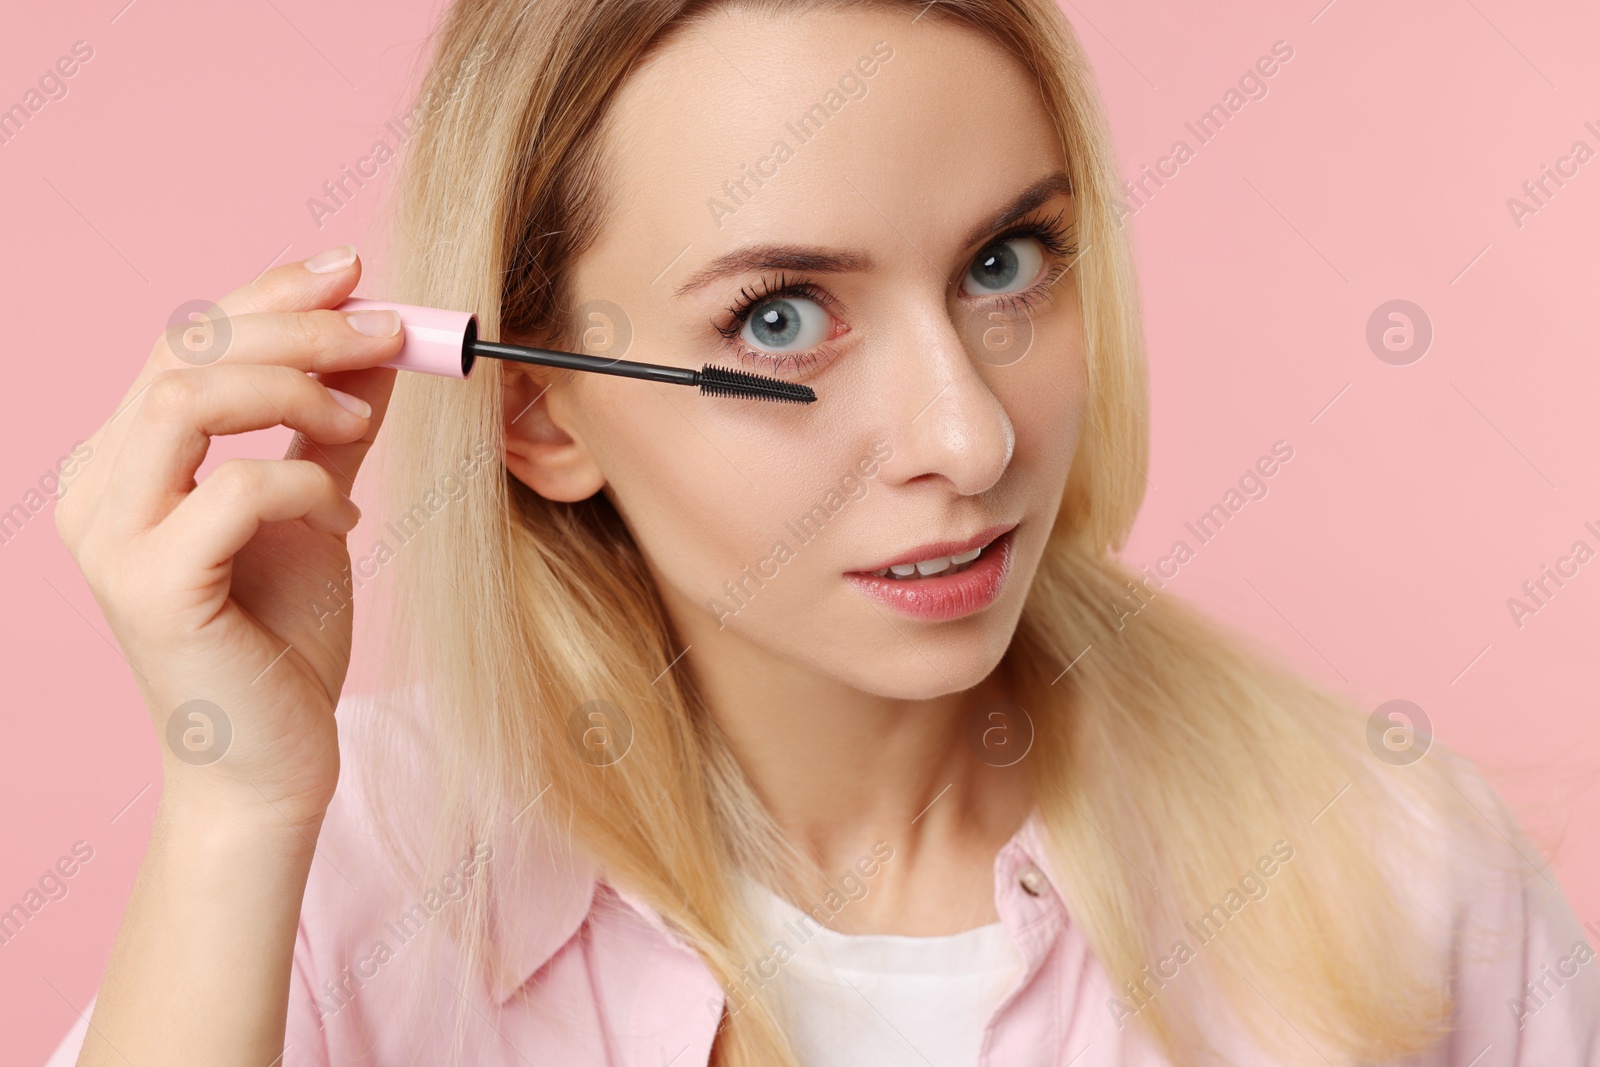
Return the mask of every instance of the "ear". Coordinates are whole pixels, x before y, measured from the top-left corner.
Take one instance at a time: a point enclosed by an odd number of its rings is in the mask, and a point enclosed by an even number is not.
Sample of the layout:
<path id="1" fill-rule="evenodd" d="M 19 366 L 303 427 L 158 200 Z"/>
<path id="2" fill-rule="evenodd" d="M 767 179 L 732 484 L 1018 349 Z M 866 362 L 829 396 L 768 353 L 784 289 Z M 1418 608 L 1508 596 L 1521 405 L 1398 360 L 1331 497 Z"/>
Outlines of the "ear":
<path id="1" fill-rule="evenodd" d="M 507 470 L 545 499 L 572 503 L 592 496 L 605 485 L 605 479 L 588 448 L 568 429 L 575 425 L 572 390 L 564 387 L 575 372 L 555 373 L 549 383 L 539 381 L 523 367 L 508 367 L 503 386 Z"/>

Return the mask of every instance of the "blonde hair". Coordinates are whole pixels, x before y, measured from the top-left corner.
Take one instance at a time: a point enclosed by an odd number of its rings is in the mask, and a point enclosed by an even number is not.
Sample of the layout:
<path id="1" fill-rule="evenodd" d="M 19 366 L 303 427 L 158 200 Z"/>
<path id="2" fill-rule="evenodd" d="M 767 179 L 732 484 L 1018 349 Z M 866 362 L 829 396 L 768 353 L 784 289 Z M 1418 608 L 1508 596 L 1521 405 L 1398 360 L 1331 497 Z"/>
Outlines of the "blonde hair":
<path id="1" fill-rule="evenodd" d="M 1200 1063 L 1222 1020 L 1237 1021 L 1284 1061 L 1359 1062 L 1400 1058 L 1436 1041 L 1450 1018 L 1448 971 L 1402 880 L 1437 881 L 1451 833 L 1478 818 L 1462 809 L 1442 750 L 1409 767 L 1391 767 L 1366 750 L 1364 713 L 1163 592 L 1154 596 L 1118 558 L 1144 494 L 1149 411 L 1140 312 L 1128 241 L 1116 218 L 1121 180 L 1092 74 L 1074 33 L 1051 0 L 876 0 L 986 32 L 1034 74 L 1060 135 L 1076 202 L 1079 288 L 1089 365 L 1089 409 L 1058 517 L 1004 664 L 1037 734 L 1026 764 L 1067 902 L 1131 1015 L 1177 1063 Z M 494 823 L 538 797 L 539 814 L 682 932 L 729 991 L 756 950 L 736 892 L 737 868 L 779 880 L 794 856 L 762 809 L 684 671 L 673 671 L 669 621 L 630 533 L 603 494 L 575 504 L 543 500 L 491 461 L 395 557 L 386 723 L 424 714 L 435 819 L 428 847 L 410 847 L 407 827 L 388 829 L 394 851 L 425 882 L 490 835 Z M 440 30 L 423 91 L 436 106 L 410 142 L 400 176 L 388 298 L 477 311 L 483 336 L 519 335 L 571 347 L 569 268 L 605 222 L 602 122 L 616 89 L 645 54 L 723 5 L 716 0 L 457 0 Z M 458 456 L 503 454 L 502 364 L 483 360 L 466 383 L 402 374 L 381 437 L 392 516 L 414 511 Z M 1194 960 L 1186 980 L 1155 984 L 1146 971 L 1278 842 L 1293 855 L 1271 877 L 1272 903 L 1254 907 Z M 793 1063 L 778 1013 L 760 997 L 724 1017 L 714 1056 L 737 1067 Z M 624 709 L 633 734 L 627 758 L 602 769 L 573 755 L 571 711 L 599 698 Z M 450 931 L 471 966 L 493 969 L 486 887 L 478 883 Z M 392 769 L 374 777 L 379 813 L 402 811 L 403 777 Z M 761 0 L 754 11 L 853 7 L 847 0 Z M 1130 589 L 1144 606 L 1127 619 Z M 422 710 L 398 705 L 418 693 Z"/>

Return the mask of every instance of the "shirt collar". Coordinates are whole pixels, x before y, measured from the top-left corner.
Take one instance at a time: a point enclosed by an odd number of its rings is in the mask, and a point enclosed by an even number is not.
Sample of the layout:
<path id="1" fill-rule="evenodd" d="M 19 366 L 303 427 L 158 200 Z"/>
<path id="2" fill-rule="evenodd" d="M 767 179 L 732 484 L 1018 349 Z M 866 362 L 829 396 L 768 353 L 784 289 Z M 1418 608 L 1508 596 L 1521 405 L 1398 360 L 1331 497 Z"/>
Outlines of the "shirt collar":
<path id="1" fill-rule="evenodd" d="M 1023 824 L 996 856 L 994 867 L 996 909 L 1027 962 L 1026 974 L 1030 975 L 1036 970 L 1066 924 L 1067 908 L 1060 891 L 1060 872 L 1052 861 L 1049 834 L 1038 807 L 1034 807 Z"/>
<path id="2" fill-rule="evenodd" d="M 1034 806 L 1023 824 L 996 857 L 997 873 L 1019 881 L 1028 864 L 1033 864 L 1046 879 L 1045 890 L 1041 898 L 1059 900 L 1060 871 L 1052 860 L 1050 836 L 1039 807 Z"/>
<path id="3" fill-rule="evenodd" d="M 598 867 L 586 854 L 559 839 L 544 821 L 531 814 L 497 821 L 498 830 L 490 836 L 494 852 L 491 888 L 492 938 L 499 967 L 489 978 L 489 989 L 497 1006 L 510 998 L 577 933 L 591 909 L 598 878 Z"/>
<path id="4" fill-rule="evenodd" d="M 489 981 L 495 1004 L 506 1002 L 578 932 L 594 906 L 601 882 L 599 866 L 582 852 L 557 839 L 542 821 L 529 817 L 523 826 L 503 821 L 493 840 L 496 859 L 504 858 L 491 889 L 496 954 L 503 966 Z M 994 865 L 997 909 L 1014 934 L 1037 928 L 1042 921 L 1065 913 L 1057 891 L 1058 873 L 1049 858 L 1048 835 L 1037 806 L 997 854 Z M 654 908 L 632 892 L 607 884 L 605 888 L 626 903 L 651 927 L 677 948 L 693 950 Z M 1025 938 L 1021 944 L 1029 957 L 1037 954 L 1026 949 L 1037 939 Z"/>

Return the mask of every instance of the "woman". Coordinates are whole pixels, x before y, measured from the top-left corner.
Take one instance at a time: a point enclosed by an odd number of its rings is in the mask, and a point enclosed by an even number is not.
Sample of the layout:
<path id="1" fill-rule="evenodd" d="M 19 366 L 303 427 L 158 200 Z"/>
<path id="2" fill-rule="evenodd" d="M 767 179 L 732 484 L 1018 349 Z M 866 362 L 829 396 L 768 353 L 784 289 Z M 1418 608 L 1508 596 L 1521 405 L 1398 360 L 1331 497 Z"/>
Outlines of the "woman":
<path id="1" fill-rule="evenodd" d="M 713 360 L 812 385 L 820 401 L 805 408 L 715 399 L 623 378 L 485 365 L 466 382 L 392 375 L 398 325 L 381 313 L 339 314 L 362 269 L 348 248 L 276 269 L 220 301 L 233 335 L 224 358 L 192 367 L 161 341 L 58 510 L 58 524 L 115 630 L 168 747 L 160 814 L 78 1062 L 305 1064 L 1369 1063 L 1598 1064 L 1596 972 L 1571 912 L 1491 790 L 1446 751 L 1394 760 L 1350 702 L 1300 679 L 1115 560 L 1143 496 L 1147 416 L 1140 323 L 1112 155 L 1087 63 L 1048 0 L 750 4 L 471 0 L 450 9 L 430 70 L 428 115 L 405 160 L 390 299 L 476 310 L 488 335 L 693 366 Z M 389 684 L 376 699 L 344 697 L 353 590 L 382 569 L 396 581 Z M 351 481 L 384 422 L 391 496 L 380 541 L 349 551 Z M 299 432 L 285 461 L 229 461 L 195 486 L 208 436 L 283 423 Z"/>

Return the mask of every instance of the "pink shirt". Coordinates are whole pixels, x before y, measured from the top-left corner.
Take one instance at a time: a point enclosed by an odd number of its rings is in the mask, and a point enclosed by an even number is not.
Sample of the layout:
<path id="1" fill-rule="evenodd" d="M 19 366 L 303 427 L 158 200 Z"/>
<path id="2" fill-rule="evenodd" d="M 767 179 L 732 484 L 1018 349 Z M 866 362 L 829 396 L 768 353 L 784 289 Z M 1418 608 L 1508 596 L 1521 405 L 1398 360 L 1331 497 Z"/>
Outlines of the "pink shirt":
<path id="1" fill-rule="evenodd" d="M 283 1067 L 396 1067 L 445 1063 L 456 1018 L 466 1021 L 463 1063 L 491 1067 L 556 1064 L 565 1067 L 701 1067 L 707 1063 L 724 995 L 707 968 L 655 911 L 575 861 L 544 858 L 516 879 L 496 878 L 497 940 L 510 972 L 487 980 L 462 973 L 448 952 L 426 971 L 418 932 L 453 905 L 450 887 L 396 886 L 367 820 L 349 763 L 324 827 L 303 904 L 293 967 Z M 1476 893 L 1451 903 L 1456 949 L 1466 928 L 1501 931 L 1504 952 L 1454 952 L 1457 1005 L 1451 1038 L 1404 1067 L 1600 1067 L 1600 964 L 1590 946 L 1600 942 L 1600 921 L 1580 926 L 1561 894 L 1541 877 L 1524 882 L 1510 864 L 1503 875 L 1485 876 Z M 993 867 L 995 906 L 1026 967 L 989 1017 L 978 1067 L 1157 1067 L 1166 1063 L 1112 1007 L 1118 995 L 1062 901 L 1036 812 L 997 853 Z M 512 825 L 500 841 L 477 851 L 478 866 L 508 874 Z M 86 1028 L 80 1020 L 50 1064 L 72 1064 Z M 419 982 L 431 1009 L 415 1013 L 405 993 Z M 1266 1067 L 1269 1061 L 1244 1054 L 1230 1062 Z M 530 830 L 535 810 L 520 816 L 515 831 Z"/>

